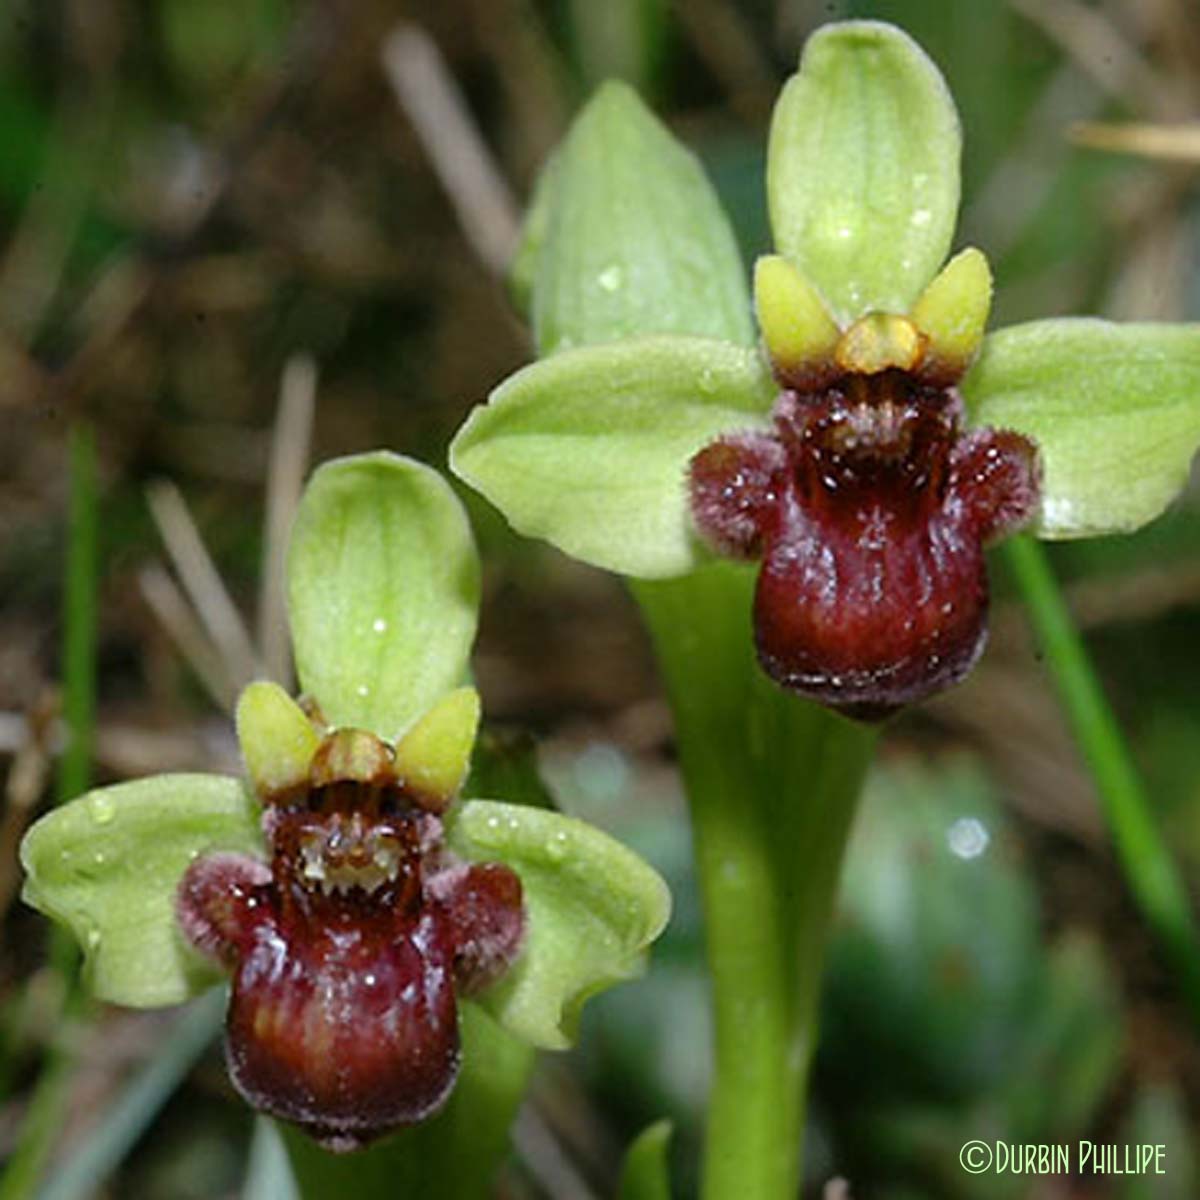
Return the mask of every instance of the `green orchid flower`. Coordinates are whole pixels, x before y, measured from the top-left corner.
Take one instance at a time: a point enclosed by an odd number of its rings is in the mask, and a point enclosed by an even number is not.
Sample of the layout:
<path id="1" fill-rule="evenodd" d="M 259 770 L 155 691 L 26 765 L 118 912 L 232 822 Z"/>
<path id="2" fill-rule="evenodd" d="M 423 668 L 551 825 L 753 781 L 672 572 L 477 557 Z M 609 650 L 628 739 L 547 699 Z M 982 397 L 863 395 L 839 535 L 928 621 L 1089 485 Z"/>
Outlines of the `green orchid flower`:
<path id="1" fill-rule="evenodd" d="M 460 1072 L 459 1002 L 477 1005 L 514 1038 L 535 1047 L 567 1047 L 584 997 L 639 971 L 645 949 L 667 922 L 670 898 L 660 877 L 635 855 L 593 827 L 551 811 L 462 796 L 479 718 L 479 698 L 463 681 L 476 624 L 480 570 L 465 513 L 448 485 L 432 469 L 394 454 L 376 453 L 329 462 L 313 474 L 296 518 L 288 562 L 289 607 L 302 700 L 263 680 L 247 686 L 238 703 L 237 728 L 248 780 L 211 775 L 164 775 L 96 790 L 40 819 L 22 842 L 26 901 L 70 928 L 84 947 L 89 985 L 104 1000 L 137 1007 L 176 1004 L 232 974 L 226 1041 L 231 1078 L 250 1104 L 297 1125 L 330 1149 L 354 1149 L 391 1130 L 423 1120 L 443 1107 Z"/>
<path id="2" fill-rule="evenodd" d="M 452 445 L 451 467 L 504 513 L 515 529 L 596 565 L 646 581 L 683 576 L 715 554 L 760 561 L 753 616 L 758 661 L 783 686 L 855 717 L 873 719 L 962 679 L 984 648 L 988 591 L 984 548 L 1026 524 L 1044 539 L 1133 531 L 1159 514 L 1184 483 L 1200 433 L 1200 327 L 1066 318 L 1032 322 L 985 335 L 992 278 L 984 253 L 971 247 L 950 258 L 959 201 L 960 127 L 952 99 L 937 68 L 909 37 L 891 25 L 862 21 L 828 25 L 813 35 L 776 105 L 768 144 L 767 194 L 777 253 L 760 259 L 753 275 L 758 338 L 734 238 L 701 169 L 622 84 L 606 85 L 583 111 L 538 187 L 515 270 L 516 293 L 528 301 L 541 360 L 504 381 L 470 417 Z"/>

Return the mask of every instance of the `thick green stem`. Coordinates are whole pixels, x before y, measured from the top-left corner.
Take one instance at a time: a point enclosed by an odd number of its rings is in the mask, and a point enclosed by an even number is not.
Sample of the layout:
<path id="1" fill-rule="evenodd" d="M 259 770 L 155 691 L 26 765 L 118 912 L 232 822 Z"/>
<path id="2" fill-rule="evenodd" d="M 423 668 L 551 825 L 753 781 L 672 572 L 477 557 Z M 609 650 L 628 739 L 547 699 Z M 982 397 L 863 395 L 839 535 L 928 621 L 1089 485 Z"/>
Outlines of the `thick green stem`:
<path id="1" fill-rule="evenodd" d="M 1131 755 L 1094 672 L 1084 646 L 1059 589 L 1043 548 L 1029 537 L 1015 538 L 1005 546 L 1007 561 L 1018 584 L 1080 749 L 1089 767 L 1118 856 L 1132 894 L 1162 946 L 1196 1019 L 1200 1021 L 1200 940 L 1184 883 L 1165 844 Z"/>
<path id="2" fill-rule="evenodd" d="M 680 759 L 692 813 L 697 868 L 704 905 L 715 1027 L 715 1073 L 706 1140 L 704 1195 L 712 1200 L 792 1200 L 799 1187 L 805 1087 L 815 1041 L 816 1006 L 827 931 L 845 843 L 875 733 L 786 694 L 768 681 L 754 661 L 750 623 L 751 571 L 722 562 L 669 582 L 633 585 L 651 631 L 675 719 Z"/>

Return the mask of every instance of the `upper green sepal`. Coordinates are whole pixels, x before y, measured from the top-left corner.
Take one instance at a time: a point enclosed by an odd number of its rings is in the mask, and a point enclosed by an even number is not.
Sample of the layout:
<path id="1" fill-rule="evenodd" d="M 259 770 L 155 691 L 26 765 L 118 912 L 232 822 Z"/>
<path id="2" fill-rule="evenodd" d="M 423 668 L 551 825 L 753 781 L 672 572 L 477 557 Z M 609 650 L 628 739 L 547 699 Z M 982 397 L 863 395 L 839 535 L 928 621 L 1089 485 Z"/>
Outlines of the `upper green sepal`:
<path id="1" fill-rule="evenodd" d="M 542 356 L 572 347 L 653 333 L 691 334 L 750 346 L 754 340 L 744 268 L 730 225 L 697 159 L 652 115 L 629 85 L 611 81 L 600 88 L 579 115 L 537 191 L 516 262 L 514 280 L 518 295 L 532 284 L 532 314 L 536 343 Z"/>
<path id="2" fill-rule="evenodd" d="M 1070 538 L 1133 531 L 1158 516 L 1186 482 L 1191 459 L 1200 441 L 1200 325 L 1118 324 L 1091 318 L 1062 318 L 1014 326 L 987 336 L 979 360 L 961 384 L 973 423 L 1017 430 L 1038 443 L 1043 466 L 1042 501 L 1035 532 L 1044 538 Z"/>
<path id="3" fill-rule="evenodd" d="M 479 591 L 479 564 L 465 512 L 449 485 L 436 471 L 418 462 L 385 451 L 329 461 L 315 472 L 307 487 L 294 525 L 288 559 L 289 611 L 300 683 L 330 725 L 367 729 L 389 742 L 463 678 L 476 626 Z"/>
<path id="4" fill-rule="evenodd" d="M 551 811 L 473 799 L 452 812 L 446 828 L 450 847 L 468 859 L 504 862 L 519 874 L 522 882 L 527 923 L 524 949 L 506 976 L 476 999 L 508 1030 L 529 1043 L 548 1049 L 565 1049 L 573 1038 L 579 1010 L 586 998 L 609 985 L 640 974 L 646 949 L 664 928 L 670 913 L 670 894 L 662 878 L 637 855 L 593 826 Z"/>
<path id="5" fill-rule="evenodd" d="M 948 255 L 956 221 L 960 187 L 961 132 L 953 101 L 937 67 L 908 35 L 890 25 L 871 20 L 828 24 L 807 41 L 798 73 L 786 84 L 774 111 L 769 141 L 767 187 L 771 223 L 778 251 L 795 261 L 843 326 L 870 311 L 906 314 Z"/>
<path id="6" fill-rule="evenodd" d="M 476 408 L 451 445 L 450 464 L 457 475 L 494 503 L 520 533 L 544 538 L 576 558 L 634 577 L 658 578 L 681 574 L 696 565 L 698 549 L 688 513 L 685 474 L 688 458 L 719 434 L 764 423 L 776 390 L 760 353 L 719 341 L 680 337 L 647 337 L 563 352 L 535 363 L 511 377 L 493 392 L 488 405 Z"/>
<path id="7" fill-rule="evenodd" d="M 103 1000 L 136 1008 L 177 1004 L 221 979 L 218 971 L 188 946 L 176 923 L 174 901 L 177 884 L 191 862 L 201 854 L 219 850 L 262 854 L 258 807 L 240 780 L 212 775 L 182 774 L 158 776 L 96 790 L 45 815 L 27 832 L 19 853 L 26 876 L 23 899 L 70 929 L 84 949 L 86 975 L 92 991 Z"/>

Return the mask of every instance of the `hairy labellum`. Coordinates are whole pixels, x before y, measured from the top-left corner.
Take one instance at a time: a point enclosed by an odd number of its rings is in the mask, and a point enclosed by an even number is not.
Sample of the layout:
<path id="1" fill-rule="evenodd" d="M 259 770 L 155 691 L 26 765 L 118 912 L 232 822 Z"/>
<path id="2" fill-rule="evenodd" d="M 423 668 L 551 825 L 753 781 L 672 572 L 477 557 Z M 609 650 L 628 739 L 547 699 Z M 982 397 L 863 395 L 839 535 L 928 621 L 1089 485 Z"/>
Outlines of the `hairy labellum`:
<path id="1" fill-rule="evenodd" d="M 459 1065 L 456 997 L 493 982 L 516 957 L 523 933 L 522 884 L 503 864 L 461 864 L 444 849 L 440 816 L 420 808 L 388 772 L 389 748 L 362 731 L 336 731 L 327 737 L 312 762 L 309 787 L 266 799 L 263 826 L 271 856 L 269 864 L 240 855 L 216 854 L 195 861 L 180 884 L 177 907 L 180 923 L 192 943 L 234 972 L 225 1044 L 232 1081 L 250 1105 L 300 1126 L 332 1150 L 353 1150 L 390 1130 L 425 1119 L 438 1110 L 452 1091 Z M 370 770 L 363 770 L 363 741 L 370 749 Z M 355 778 L 338 778 L 339 770 L 353 771 Z M 355 754 L 341 753 L 353 738 Z"/>
<path id="2" fill-rule="evenodd" d="M 978 658 L 985 640 L 988 590 L 983 547 L 1031 518 L 1039 496 L 1036 446 L 1016 433 L 986 429 L 964 431 L 962 402 L 954 387 L 934 387 L 903 370 L 890 369 L 874 374 L 847 374 L 817 392 L 783 391 L 775 407 L 772 431 L 725 436 L 693 457 L 690 472 L 691 509 L 699 530 L 726 555 L 762 559 L 754 607 L 755 642 L 762 667 L 782 685 L 857 718 L 875 720 L 960 680 Z"/>

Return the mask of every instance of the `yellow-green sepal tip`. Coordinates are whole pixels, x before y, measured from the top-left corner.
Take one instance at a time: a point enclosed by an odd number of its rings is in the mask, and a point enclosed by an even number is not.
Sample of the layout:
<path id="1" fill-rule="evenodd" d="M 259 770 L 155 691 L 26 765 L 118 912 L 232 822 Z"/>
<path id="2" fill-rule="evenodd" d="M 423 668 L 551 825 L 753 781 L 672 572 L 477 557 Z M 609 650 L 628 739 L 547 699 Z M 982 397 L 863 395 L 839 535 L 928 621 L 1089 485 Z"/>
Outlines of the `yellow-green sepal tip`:
<path id="1" fill-rule="evenodd" d="M 280 685 L 267 681 L 258 681 L 248 685 L 239 696 L 236 713 L 237 734 L 247 772 L 256 792 L 261 798 L 303 785 L 307 781 L 312 760 L 321 740 L 311 721 L 297 702 Z"/>
<path id="2" fill-rule="evenodd" d="M 755 304 L 764 342 L 777 374 L 789 382 L 816 381 L 830 370 L 840 332 L 819 294 L 794 263 L 779 255 L 766 255 L 756 261 L 754 277 Z"/>
<path id="3" fill-rule="evenodd" d="M 990 310 L 993 283 L 991 270 L 985 255 L 977 248 L 968 248 L 953 257 L 928 285 L 911 310 L 910 316 L 917 327 L 929 339 L 922 373 L 953 383 L 963 375 L 973 362 L 981 346 Z"/>
<path id="4" fill-rule="evenodd" d="M 401 737 L 395 747 L 394 771 L 402 786 L 419 797 L 430 807 L 440 810 L 449 805 L 460 789 L 467 773 L 480 719 L 480 700 L 475 688 L 462 687 L 444 696 Z"/>

